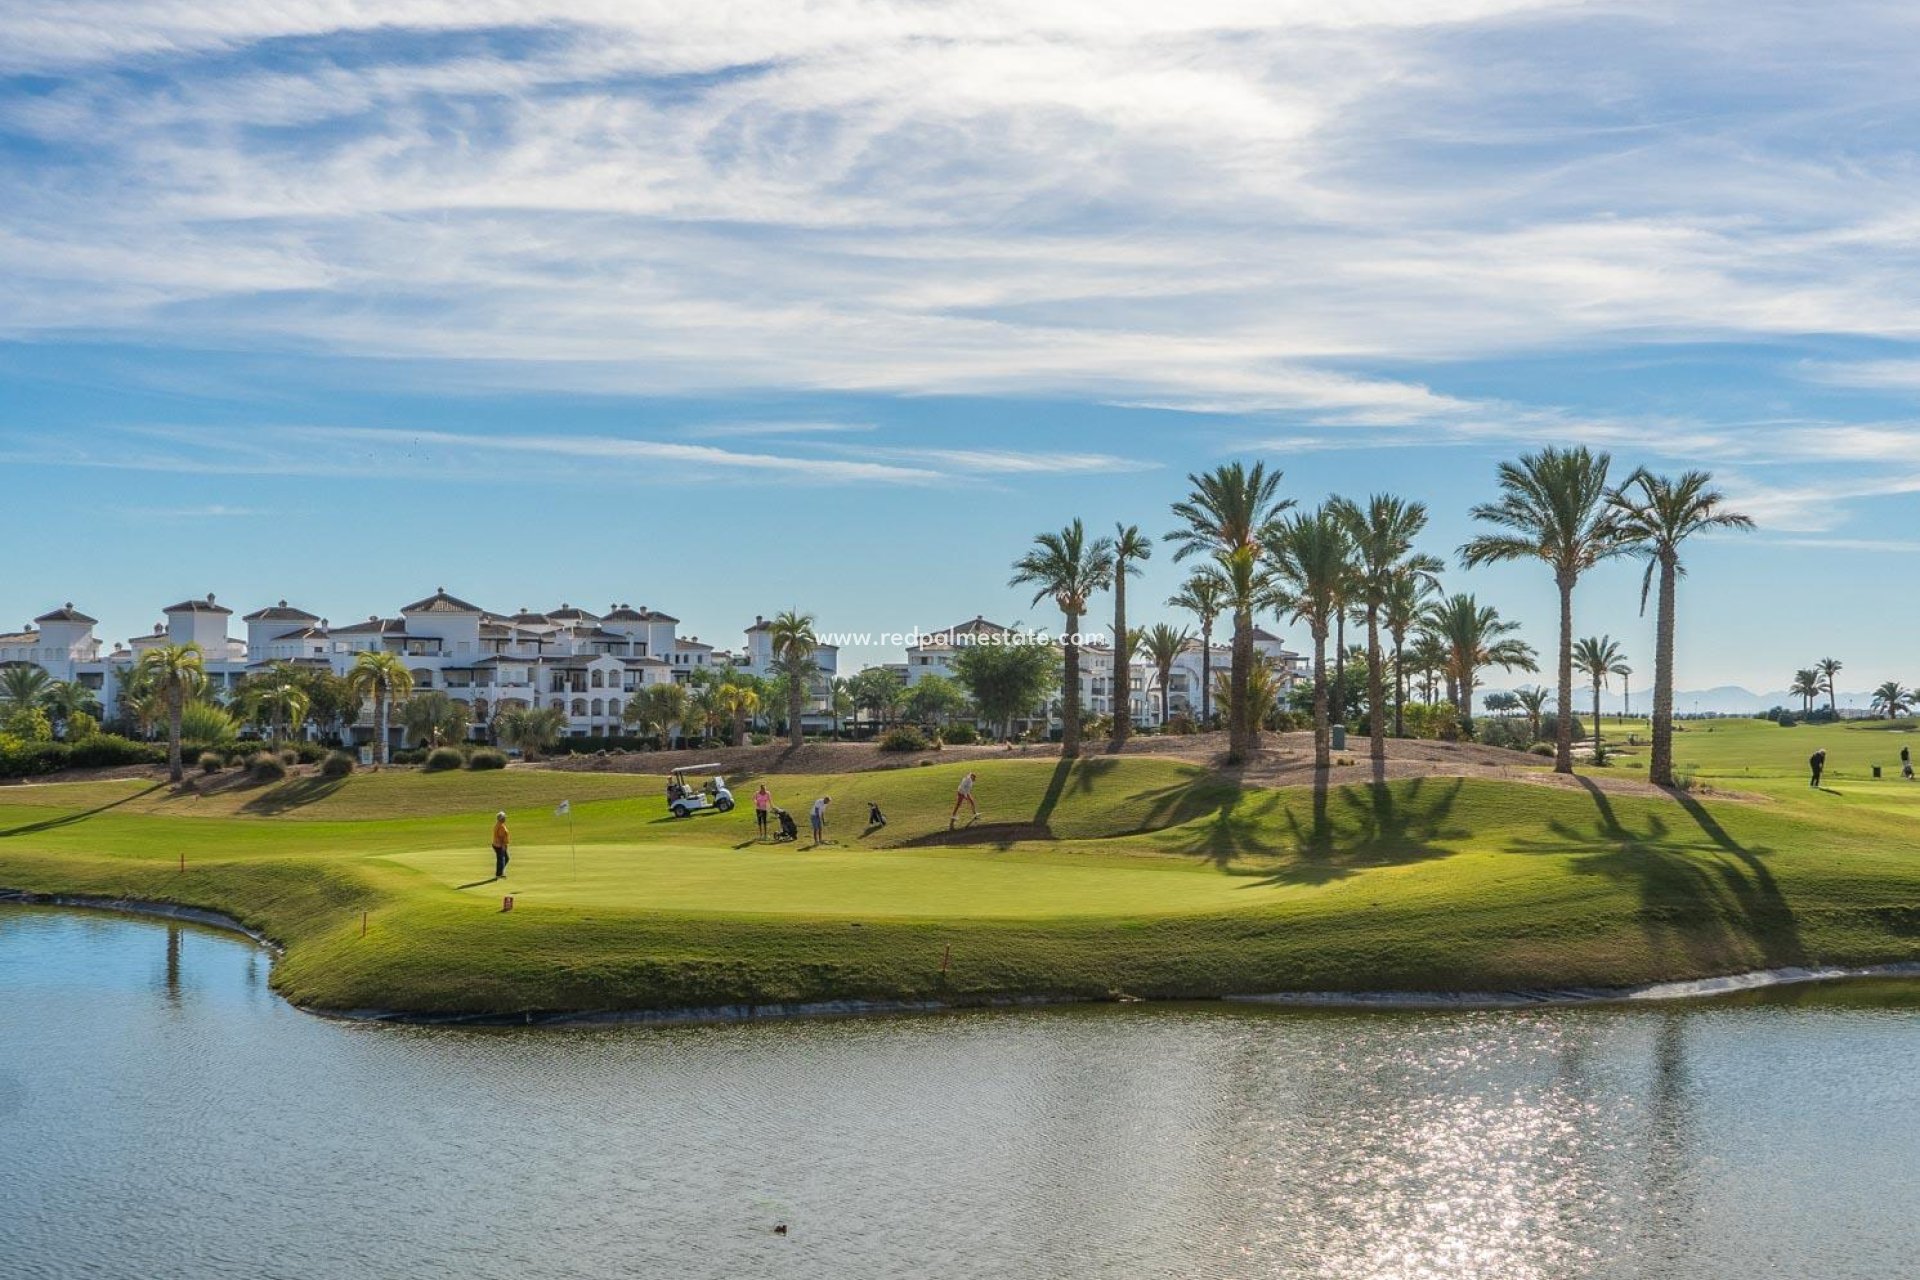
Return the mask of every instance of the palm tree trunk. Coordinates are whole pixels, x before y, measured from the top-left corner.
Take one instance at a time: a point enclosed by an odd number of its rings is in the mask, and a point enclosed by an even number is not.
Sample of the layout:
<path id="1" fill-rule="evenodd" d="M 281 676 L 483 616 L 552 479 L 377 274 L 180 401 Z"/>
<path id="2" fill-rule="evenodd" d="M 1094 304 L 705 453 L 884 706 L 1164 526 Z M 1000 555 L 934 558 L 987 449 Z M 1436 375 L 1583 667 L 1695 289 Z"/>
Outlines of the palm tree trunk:
<path id="1" fill-rule="evenodd" d="M 1593 737 L 1594 761 L 1597 766 L 1599 761 L 1601 748 L 1601 684 L 1596 677 L 1593 690 L 1594 696 L 1594 722 Z"/>
<path id="2" fill-rule="evenodd" d="M 1210 620 L 1202 626 L 1202 676 L 1200 728 L 1204 731 L 1211 727 L 1210 695 L 1211 691 L 1211 637 L 1213 632 Z"/>
<path id="3" fill-rule="evenodd" d="M 1230 671 L 1229 748 L 1230 760 L 1236 763 L 1244 759 L 1250 748 L 1249 722 L 1250 718 L 1249 687 L 1252 652 L 1252 614 L 1250 610 L 1235 610 Z"/>
<path id="4" fill-rule="evenodd" d="M 1069 613 L 1065 615 L 1064 661 L 1065 665 L 1062 715 L 1063 725 L 1062 758 L 1072 758 L 1078 755 L 1080 740 L 1079 648 L 1077 642 L 1078 615 Z"/>
<path id="5" fill-rule="evenodd" d="M 1160 700 L 1161 708 L 1160 723 L 1163 729 L 1169 718 L 1169 689 L 1171 669 L 1170 665 L 1159 668 L 1158 673 L 1160 688 Z"/>
<path id="6" fill-rule="evenodd" d="M 388 725 L 388 711 L 389 701 L 384 691 L 375 690 L 375 729 L 378 739 L 378 749 L 377 758 L 382 765 L 390 764 L 390 747 Z"/>
<path id="7" fill-rule="evenodd" d="M 1384 760 L 1386 755 L 1385 744 L 1384 683 L 1382 667 L 1382 655 L 1379 640 L 1377 610 L 1369 606 L 1367 618 L 1370 752 L 1370 759 L 1377 761 Z"/>
<path id="8" fill-rule="evenodd" d="M 181 740 L 184 696 L 177 684 L 168 693 L 169 744 L 168 749 L 168 762 L 170 781 L 176 785 L 184 780 Z"/>
<path id="9" fill-rule="evenodd" d="M 1111 685 L 1111 698 L 1113 718 L 1112 741 L 1118 744 L 1125 743 L 1131 731 L 1130 680 L 1130 659 L 1128 655 L 1126 613 L 1126 559 L 1117 559 L 1114 586 L 1115 620 L 1114 668 Z"/>
<path id="10" fill-rule="evenodd" d="M 1394 724 L 1394 737 L 1405 738 L 1404 719 L 1404 705 L 1406 700 L 1408 683 L 1407 675 L 1404 669 L 1404 638 L 1396 635 L 1393 642 L 1393 658 L 1395 685 Z"/>
<path id="11" fill-rule="evenodd" d="M 1314 641 L 1314 682 L 1313 705 L 1315 768 L 1323 770 L 1331 765 L 1328 683 L 1326 665 L 1326 628 L 1323 624 L 1312 629 Z"/>
<path id="12" fill-rule="evenodd" d="M 1570 571 L 1556 574 L 1559 593 L 1560 617 L 1557 675 L 1558 724 L 1554 773 L 1572 774 L 1572 699 L 1573 677 L 1572 648 L 1572 596 L 1574 577 Z"/>
<path id="13" fill-rule="evenodd" d="M 790 745 L 797 748 L 803 745 L 804 737 L 801 718 L 802 714 L 803 689 L 800 675 L 796 672 L 789 676 L 788 700 Z"/>
<path id="14" fill-rule="evenodd" d="M 1670 787 L 1674 785 L 1672 753 L 1673 648 L 1675 633 L 1675 590 L 1677 574 L 1676 561 L 1662 556 L 1656 616 L 1656 641 L 1652 725 L 1652 740 L 1649 779 L 1655 786 Z"/>
<path id="15" fill-rule="evenodd" d="M 1345 610 L 1344 605 L 1336 612 L 1335 649 L 1334 694 L 1338 704 L 1334 712 L 1344 724 L 1346 711 L 1344 672 L 1346 646 L 1344 642 Z"/>

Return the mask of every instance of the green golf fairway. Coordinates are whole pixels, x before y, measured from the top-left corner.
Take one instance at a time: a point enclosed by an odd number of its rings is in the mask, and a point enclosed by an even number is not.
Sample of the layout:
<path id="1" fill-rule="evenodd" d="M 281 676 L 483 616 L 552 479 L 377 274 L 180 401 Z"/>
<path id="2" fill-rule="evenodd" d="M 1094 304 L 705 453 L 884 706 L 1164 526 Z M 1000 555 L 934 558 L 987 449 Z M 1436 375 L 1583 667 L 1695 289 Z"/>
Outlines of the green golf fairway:
<path id="1" fill-rule="evenodd" d="M 487 774 L 395 771 L 178 793 L 135 780 L 0 789 L 0 887 L 174 902 L 227 912 L 286 946 L 273 980 L 291 1000 L 316 1008 L 500 1015 L 859 999 L 967 1002 L 1022 996 L 1200 996 L 1288 989 L 1482 989 L 1620 985 L 1797 964 L 1920 959 L 1920 785 L 1869 777 L 1871 762 L 1896 760 L 1901 735 L 1863 726 L 1784 730 L 1764 722 L 1723 721 L 1679 735 L 1676 758 L 1706 786 L 1692 794 L 1637 789 L 1631 724 L 1607 722 L 1623 753 L 1592 782 L 1444 776 L 1262 790 L 1175 760 L 1130 755 L 1077 762 L 1014 758 L 833 776 L 769 775 L 763 780 L 803 827 L 799 843 L 760 843 L 754 833 L 751 778 L 734 778 L 735 812 L 669 818 L 659 777 L 517 769 Z M 980 822 L 948 834 L 954 786 L 968 766 L 979 772 Z M 506 808 L 515 841 L 508 876 L 496 882 L 488 840 L 495 808 Z M 810 848 L 804 813 L 817 795 L 832 795 L 826 847 Z M 1829 788 L 1813 791 L 1800 771 L 1816 737 L 1829 750 Z M 866 827 L 869 801 L 886 810 L 888 826 Z"/>

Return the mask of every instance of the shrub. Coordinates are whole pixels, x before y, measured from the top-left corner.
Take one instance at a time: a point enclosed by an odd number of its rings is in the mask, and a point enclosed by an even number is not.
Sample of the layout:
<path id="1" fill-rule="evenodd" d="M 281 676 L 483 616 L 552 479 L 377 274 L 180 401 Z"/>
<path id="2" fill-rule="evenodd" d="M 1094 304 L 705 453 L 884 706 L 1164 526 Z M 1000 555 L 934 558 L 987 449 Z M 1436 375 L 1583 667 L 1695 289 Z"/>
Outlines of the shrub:
<path id="1" fill-rule="evenodd" d="M 1531 754 L 1548 758 L 1553 758 L 1556 754 L 1556 747 L 1553 742 L 1536 742 L 1530 749 Z"/>
<path id="2" fill-rule="evenodd" d="M 889 730 L 880 741 L 880 750 L 891 752 L 909 752 L 922 751 L 929 748 L 930 743 L 917 727 L 909 725 L 902 725 Z"/>
<path id="3" fill-rule="evenodd" d="M 284 764 L 291 766 L 301 762 L 301 755 L 297 750 L 289 748 L 279 751 L 279 757 Z"/>
<path id="4" fill-rule="evenodd" d="M 467 760 L 457 748 L 443 746 L 432 749 L 427 755 L 422 767 L 425 772 L 435 772 L 461 769 Z"/>
<path id="5" fill-rule="evenodd" d="M 226 762 L 223 756 L 216 752 L 210 751 L 203 751 L 198 758 L 198 766 L 205 774 L 213 774 L 218 772 L 224 767 Z"/>
<path id="6" fill-rule="evenodd" d="M 1524 720 L 1496 717 L 1487 717 L 1476 722 L 1474 726 L 1475 736 L 1480 743 L 1492 747 L 1523 751 L 1529 748 L 1528 726 Z"/>
<path id="7" fill-rule="evenodd" d="M 138 742 L 116 735 L 97 734 L 69 745 L 66 761 L 71 768 L 103 768 L 162 763 L 166 760 L 166 751 L 163 746 Z"/>
<path id="8" fill-rule="evenodd" d="M 183 742 L 189 741 L 211 747 L 223 747 L 234 742 L 238 733 L 238 727 L 232 716 L 220 706 L 204 701 L 190 701 L 183 705 L 181 719 L 181 735 Z"/>
<path id="9" fill-rule="evenodd" d="M 258 752 L 248 762 L 249 777 L 256 783 L 266 783 L 278 781 L 287 777 L 287 765 L 277 756 L 268 752 Z"/>
<path id="10" fill-rule="evenodd" d="M 352 773 L 356 765 L 355 757 L 348 752 L 335 750 L 327 754 L 320 764 L 319 771 L 321 776 L 328 778 L 342 778 Z"/>
<path id="11" fill-rule="evenodd" d="M 426 748 L 408 748 L 390 752 L 390 762 L 397 765 L 419 765 L 425 762 L 428 752 Z"/>
<path id="12" fill-rule="evenodd" d="M 974 725 L 965 721 L 945 726 L 941 733 L 942 742 L 953 745 L 971 745 L 979 742 L 979 735 Z"/>
<path id="13" fill-rule="evenodd" d="M 1189 736 L 1199 732 L 1193 717 L 1183 711 L 1172 715 L 1162 728 L 1164 733 L 1179 736 Z"/>
<path id="14" fill-rule="evenodd" d="M 508 763 L 506 755 L 498 749 L 487 747 L 482 747 L 474 750 L 467 759 L 467 768 L 477 771 L 484 770 L 504 769 Z"/>
<path id="15" fill-rule="evenodd" d="M 1265 728 L 1271 731 L 1283 733 L 1297 730 L 1305 723 L 1310 723 L 1310 715 L 1304 718 L 1291 710 L 1276 707 L 1269 712 L 1265 719 Z"/>
<path id="16" fill-rule="evenodd" d="M 29 742 L 44 742 L 52 740 L 53 734 L 51 721 L 44 710 L 36 706 L 19 706 L 8 712 L 0 728 L 11 736 Z"/>

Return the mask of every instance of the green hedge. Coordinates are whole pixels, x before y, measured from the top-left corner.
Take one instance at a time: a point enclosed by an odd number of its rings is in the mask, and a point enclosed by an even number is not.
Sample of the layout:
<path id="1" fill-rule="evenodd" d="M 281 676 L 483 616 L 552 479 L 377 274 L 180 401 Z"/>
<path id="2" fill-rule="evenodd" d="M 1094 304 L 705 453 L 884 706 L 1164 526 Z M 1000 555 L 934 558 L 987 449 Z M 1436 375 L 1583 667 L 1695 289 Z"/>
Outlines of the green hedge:
<path id="1" fill-rule="evenodd" d="M 166 763 L 166 751 L 163 746 L 138 742 L 112 734 L 96 734 L 72 743 L 57 741 L 26 741 L 0 734 L 0 777 L 40 776 L 68 768 L 103 768 Z"/>

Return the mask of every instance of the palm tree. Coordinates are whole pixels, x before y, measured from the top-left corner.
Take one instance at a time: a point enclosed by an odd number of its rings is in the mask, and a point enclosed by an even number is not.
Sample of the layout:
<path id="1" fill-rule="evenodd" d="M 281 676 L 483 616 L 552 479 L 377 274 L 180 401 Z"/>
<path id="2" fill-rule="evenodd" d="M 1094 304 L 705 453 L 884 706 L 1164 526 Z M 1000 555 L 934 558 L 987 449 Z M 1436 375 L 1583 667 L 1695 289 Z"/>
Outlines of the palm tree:
<path id="1" fill-rule="evenodd" d="M 1406 664 L 1406 644 L 1409 634 L 1417 625 L 1428 598 L 1438 590 L 1439 561 L 1429 557 L 1408 557 L 1392 575 L 1380 615 L 1381 626 L 1386 630 L 1392 647 L 1391 658 L 1394 677 L 1394 737 L 1404 737 L 1404 706 L 1408 693 L 1408 676 Z"/>
<path id="2" fill-rule="evenodd" d="M 1341 607 L 1343 586 L 1351 577 L 1352 547 L 1345 522 L 1329 506 L 1287 518 L 1270 531 L 1265 545 L 1274 569 L 1270 599 L 1282 615 L 1306 624 L 1313 641 L 1313 703 L 1315 768 L 1326 769 L 1331 763 L 1327 646 L 1328 636 Z"/>
<path id="3" fill-rule="evenodd" d="M 1488 666 L 1531 672 L 1537 670 L 1535 653 L 1531 646 L 1510 636 L 1520 625 L 1502 619 L 1494 606 L 1482 606 L 1471 594 L 1459 593 L 1441 599 L 1428 608 L 1425 623 L 1445 649 L 1444 669 L 1462 722 L 1471 729 L 1473 694 L 1479 683 L 1478 672 Z"/>
<path id="4" fill-rule="evenodd" d="M 206 688 L 206 675 L 202 651 L 196 643 L 156 646 L 143 653 L 137 663 L 141 685 L 159 698 L 164 704 L 168 726 L 168 765 L 170 780 L 178 785 L 184 778 L 181 750 L 181 721 L 186 702 Z"/>
<path id="5" fill-rule="evenodd" d="M 1830 701 L 1830 713 L 1837 720 L 1837 694 L 1834 678 L 1844 665 L 1838 660 L 1828 657 L 1816 662 L 1816 669 L 1820 678 L 1819 691 L 1827 694 Z"/>
<path id="6" fill-rule="evenodd" d="M 495 732 L 502 743 L 520 751 L 523 759 L 532 760 L 558 740 L 566 726 L 566 714 L 559 707 L 514 707 L 500 715 L 495 721 Z"/>
<path id="7" fill-rule="evenodd" d="M 1583 638 L 1574 646 L 1574 661 L 1577 668 L 1592 681 L 1594 716 L 1593 735 L 1595 764 L 1599 763 L 1601 755 L 1601 694 L 1610 676 L 1620 674 L 1625 666 L 1624 655 L 1617 643 L 1609 636 Z"/>
<path id="8" fill-rule="evenodd" d="M 1172 667 L 1191 639 L 1191 633 L 1183 628 L 1177 628 L 1165 623 L 1158 623 L 1142 632 L 1141 648 L 1154 666 L 1157 676 L 1160 698 L 1160 724 L 1165 725 L 1169 718 L 1169 687 Z"/>
<path id="9" fill-rule="evenodd" d="M 1897 718 L 1914 704 L 1914 692 L 1903 687 L 1897 680 L 1889 680 L 1876 688 L 1872 696 L 1872 708 L 1890 719 Z"/>
<path id="10" fill-rule="evenodd" d="M 1036 535 L 1033 549 L 1015 563 L 1009 586 L 1035 586 L 1032 603 L 1050 599 L 1064 617 L 1063 758 L 1072 758 L 1078 754 L 1080 739 L 1080 708 L 1078 627 L 1093 593 L 1112 585 L 1114 566 L 1112 542 L 1102 537 L 1088 542 L 1082 520 L 1077 518 L 1059 532 Z"/>
<path id="11" fill-rule="evenodd" d="M 1205 474 L 1188 474 L 1192 490 L 1186 499 L 1173 505 L 1172 514 L 1183 524 L 1165 537 L 1176 546 L 1176 562 L 1198 554 L 1213 556 L 1224 566 L 1241 553 L 1256 559 L 1262 554 L 1262 542 L 1282 513 L 1293 505 L 1278 495 L 1282 472 L 1268 473 L 1259 461 L 1249 469 L 1236 460 Z M 1253 719 L 1246 689 L 1253 656 L 1254 601 L 1245 598 L 1231 602 L 1234 610 L 1229 709 L 1229 759 L 1238 762 L 1251 748 Z M 1243 566 L 1243 577 L 1256 566 Z"/>
<path id="12" fill-rule="evenodd" d="M 246 690 L 244 702 L 255 715 L 266 715 L 269 721 L 273 740 L 276 744 L 284 741 L 289 728 L 296 728 L 306 720 L 311 704 L 310 698 L 303 688 L 291 680 L 280 677 Z"/>
<path id="13" fill-rule="evenodd" d="M 1202 570 L 1189 579 L 1176 594 L 1167 601 L 1169 607 L 1179 608 L 1194 613 L 1199 624 L 1202 663 L 1200 726 L 1204 729 L 1211 726 L 1212 640 L 1214 623 L 1225 607 L 1225 598 L 1218 578 Z"/>
<path id="14" fill-rule="evenodd" d="M 813 626 L 814 620 L 812 614 L 802 614 L 790 609 L 776 616 L 770 623 L 770 636 L 776 671 L 788 680 L 787 695 L 789 739 L 793 747 L 802 745 L 804 738 L 802 724 L 803 704 L 812 679 L 819 671 L 814 656 L 820 645 Z"/>
<path id="15" fill-rule="evenodd" d="M 1751 517 L 1725 508 L 1725 495 L 1711 487 L 1711 475 L 1702 471 L 1687 471 L 1677 479 L 1655 475 L 1640 467 L 1610 498 L 1620 539 L 1648 560 L 1642 586 L 1641 609 L 1644 615 L 1648 593 L 1657 576 L 1656 641 L 1649 780 L 1659 786 L 1673 786 L 1672 741 L 1676 584 L 1685 571 L 1680 559 L 1681 544 L 1696 533 L 1717 530 L 1750 530 L 1755 526 Z"/>
<path id="16" fill-rule="evenodd" d="M 1581 446 L 1569 449 L 1551 447 L 1498 466 L 1499 501 L 1474 506 L 1472 516 L 1502 531 L 1477 536 L 1459 550 L 1466 567 L 1528 559 L 1543 560 L 1552 568 L 1560 602 L 1557 679 L 1559 717 L 1554 771 L 1572 772 L 1573 592 L 1580 575 L 1600 561 L 1624 550 L 1606 483 L 1611 456 Z"/>
<path id="17" fill-rule="evenodd" d="M 1441 640 L 1426 624 L 1430 606 L 1422 604 L 1412 643 L 1407 649 L 1405 660 L 1411 671 L 1419 673 L 1422 685 L 1422 702 L 1434 703 L 1438 675 L 1446 665 L 1447 649 Z"/>
<path id="18" fill-rule="evenodd" d="M 0 669 L 0 707 L 9 712 L 20 708 L 41 706 L 54 682 L 48 672 L 37 665 L 15 664 Z"/>
<path id="19" fill-rule="evenodd" d="M 672 728 L 684 723 L 687 715 L 687 694 L 684 686 L 669 682 L 647 686 L 639 695 L 630 699 L 623 711 L 623 720 L 645 731 L 657 731 L 664 745 L 670 745 Z"/>
<path id="20" fill-rule="evenodd" d="M 1256 653 L 1249 675 L 1248 685 L 1250 706 L 1270 709 L 1276 706 L 1283 691 L 1281 673 L 1278 667 L 1271 659 Z M 1228 681 L 1230 673 L 1222 672 L 1216 681 L 1224 686 Z M 1255 718 L 1264 720 L 1263 716 Z"/>
<path id="21" fill-rule="evenodd" d="M 71 738 L 70 728 L 77 716 L 90 716 L 97 720 L 101 712 L 99 701 L 92 690 L 76 681 L 55 680 L 48 685 L 41 695 L 41 703 L 64 736 Z"/>
<path id="22" fill-rule="evenodd" d="M 1529 728 L 1529 741 L 1537 741 L 1547 700 L 1551 697 L 1551 691 L 1541 686 L 1526 686 L 1513 691 L 1515 699 L 1527 716 Z"/>
<path id="23" fill-rule="evenodd" d="M 721 684 L 715 694 L 720 709 L 732 722 L 733 747 L 744 746 L 746 741 L 746 720 L 759 711 L 760 701 L 759 695 L 755 690 L 732 683 Z"/>
<path id="24" fill-rule="evenodd" d="M 409 696 L 401 708 L 400 719 L 406 735 L 415 742 L 437 747 L 445 743 L 465 741 L 471 724 L 467 705 L 435 689 Z"/>
<path id="25" fill-rule="evenodd" d="M 1372 496 L 1365 507 L 1340 498 L 1331 504 L 1353 547 L 1353 597 L 1364 617 L 1367 635 L 1368 690 L 1370 758 L 1384 760 L 1386 735 L 1384 661 L 1380 638 L 1384 616 L 1398 590 L 1409 591 L 1415 578 L 1423 577 L 1431 581 L 1443 566 L 1435 557 L 1413 554 L 1412 541 L 1428 523 L 1425 505 L 1382 493 Z"/>
<path id="26" fill-rule="evenodd" d="M 1789 692 L 1803 698 L 1803 712 L 1811 714 L 1813 700 L 1821 691 L 1820 674 L 1811 667 L 1797 670 Z"/>
<path id="27" fill-rule="evenodd" d="M 1126 597 L 1127 577 L 1140 575 L 1139 562 L 1150 559 L 1154 541 L 1136 525 L 1116 524 L 1116 533 L 1112 541 L 1113 565 L 1115 661 L 1113 742 L 1124 743 L 1132 731 L 1130 663 L 1133 650 L 1127 642 L 1134 638 L 1127 628 Z"/>
<path id="28" fill-rule="evenodd" d="M 373 702 L 374 726 L 379 764 L 390 763 L 389 719 L 392 706 L 406 698 L 413 688 L 412 676 L 399 655 L 388 651 L 367 651 L 359 654 L 346 676 L 348 687 L 357 695 L 371 698 Z"/>

